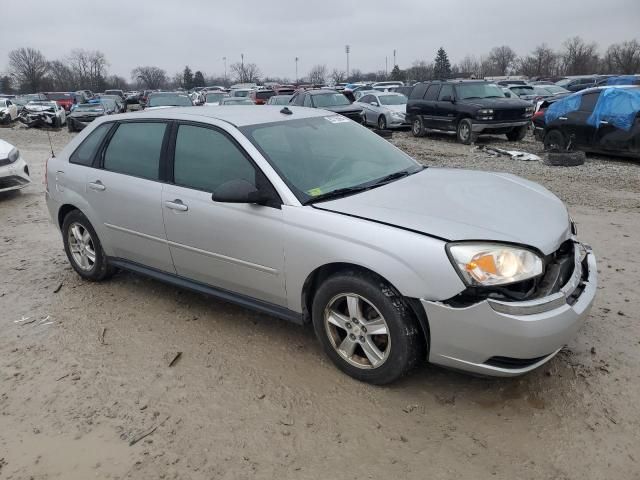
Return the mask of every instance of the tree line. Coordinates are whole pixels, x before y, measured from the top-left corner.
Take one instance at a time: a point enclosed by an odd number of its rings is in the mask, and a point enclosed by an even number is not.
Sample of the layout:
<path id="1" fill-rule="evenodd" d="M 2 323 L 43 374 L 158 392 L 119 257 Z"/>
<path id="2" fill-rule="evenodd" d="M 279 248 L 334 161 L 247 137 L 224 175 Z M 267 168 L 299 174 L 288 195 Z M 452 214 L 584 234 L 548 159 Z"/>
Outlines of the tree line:
<path id="1" fill-rule="evenodd" d="M 395 65 L 390 73 L 385 71 L 364 72 L 354 67 L 348 74 L 343 70 L 335 68 L 330 72 L 326 65 L 318 64 L 313 66 L 306 75 L 295 80 L 300 83 L 323 84 L 329 82 L 398 80 L 409 81 L 427 80 L 437 78 L 471 77 L 480 78 L 492 76 L 520 75 L 537 78 L 550 78 L 571 75 L 594 74 L 627 74 L 640 73 L 640 42 L 635 39 L 611 45 L 601 53 L 596 43 L 584 41 L 580 36 L 566 39 L 559 50 L 555 50 L 544 43 L 538 46 L 530 53 L 520 56 L 508 45 L 498 46 L 486 54 L 478 56 L 468 55 L 456 64 L 452 64 L 443 46 L 438 49 L 433 61 L 417 60 L 404 70 Z M 108 72 L 109 63 L 103 52 L 75 49 L 61 59 L 49 60 L 37 49 L 27 47 L 15 49 L 8 54 L 8 72 L 0 76 L 0 93 L 19 93 L 45 91 L 71 91 L 82 88 L 97 91 L 113 88 L 117 89 L 140 88 L 156 89 L 163 88 L 183 88 L 188 89 L 208 85 L 228 85 L 233 82 L 242 83 L 274 82 L 283 83 L 293 83 L 289 78 L 263 76 L 259 67 L 254 63 L 237 62 L 230 65 L 229 76 L 208 76 L 201 71 L 193 72 L 189 66 L 170 77 L 165 70 L 157 66 L 138 66 L 131 71 L 129 81 L 125 78 Z"/>

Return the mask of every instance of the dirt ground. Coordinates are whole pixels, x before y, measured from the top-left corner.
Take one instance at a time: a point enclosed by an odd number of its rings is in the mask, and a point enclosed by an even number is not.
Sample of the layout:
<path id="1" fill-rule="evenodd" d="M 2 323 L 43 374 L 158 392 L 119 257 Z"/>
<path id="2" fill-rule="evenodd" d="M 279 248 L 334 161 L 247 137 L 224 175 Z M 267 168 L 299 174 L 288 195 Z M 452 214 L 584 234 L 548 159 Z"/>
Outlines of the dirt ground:
<path id="1" fill-rule="evenodd" d="M 640 332 L 638 309 L 640 297 L 640 162 L 590 156 L 583 167 L 557 168 L 501 157 L 493 158 L 440 134 L 416 140 L 407 133 L 395 133 L 393 142 L 427 165 L 512 172 L 543 184 L 567 203 L 579 229 L 580 237 L 593 246 L 599 260 L 599 291 L 591 316 L 572 343 L 546 366 L 524 377 L 509 379 L 478 378 L 426 365 L 404 380 L 387 387 L 375 387 L 356 382 L 335 369 L 323 355 L 311 330 L 129 273 L 120 273 L 107 283 L 85 283 L 69 268 L 58 231 L 50 224 L 44 202 L 43 167 L 50 150 L 46 132 L 17 127 L 0 129 L 0 137 L 18 146 L 31 167 L 34 183 L 18 194 L 2 195 L 0 201 L 0 479 L 312 479 L 453 479 L 640 479 Z M 50 133 L 54 148 L 60 150 L 72 135 L 63 130 Z M 541 146 L 529 137 L 515 147 L 538 154 Z M 478 143 L 514 146 L 496 137 Z M 182 357 L 169 366 L 178 351 Z"/>

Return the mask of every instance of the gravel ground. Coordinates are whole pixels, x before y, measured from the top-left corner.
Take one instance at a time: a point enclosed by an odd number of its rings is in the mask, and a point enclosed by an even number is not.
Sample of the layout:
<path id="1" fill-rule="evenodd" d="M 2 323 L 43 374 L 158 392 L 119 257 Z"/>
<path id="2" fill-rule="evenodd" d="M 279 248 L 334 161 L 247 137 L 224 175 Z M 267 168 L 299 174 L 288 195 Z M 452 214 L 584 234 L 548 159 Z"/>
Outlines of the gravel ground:
<path id="1" fill-rule="evenodd" d="M 427 165 L 512 172 L 543 184 L 567 202 L 583 240 L 593 245 L 599 261 L 600 288 L 591 316 L 570 345 L 543 368 L 516 379 L 477 378 L 426 365 L 406 379 L 384 389 L 359 383 L 338 372 L 324 357 L 309 328 L 304 328 L 125 272 L 102 284 L 85 283 L 68 267 L 59 234 L 49 222 L 43 195 L 42 172 L 50 148 L 46 132 L 17 127 L 0 129 L 0 137 L 18 146 L 31 166 L 34 183 L 21 192 L 0 197 L 0 479 L 174 478 L 185 479 L 270 479 L 363 478 L 638 479 L 640 470 L 640 331 L 637 314 L 640 297 L 640 163 L 590 156 L 584 166 L 563 169 L 503 157 L 493 158 L 440 134 L 416 140 L 405 132 L 395 133 L 393 142 Z M 514 145 L 495 137 L 478 142 L 540 153 L 540 146 L 531 138 Z M 64 130 L 50 133 L 55 149 L 59 150 L 72 136 Z M 183 353 L 173 366 L 168 366 L 178 351 Z"/>

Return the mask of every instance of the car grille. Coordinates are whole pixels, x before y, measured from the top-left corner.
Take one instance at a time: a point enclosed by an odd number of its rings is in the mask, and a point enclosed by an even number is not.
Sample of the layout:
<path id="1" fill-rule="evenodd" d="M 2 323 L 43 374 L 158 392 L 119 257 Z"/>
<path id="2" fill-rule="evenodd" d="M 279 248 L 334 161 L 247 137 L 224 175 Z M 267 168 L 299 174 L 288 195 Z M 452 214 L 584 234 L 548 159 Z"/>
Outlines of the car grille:
<path id="1" fill-rule="evenodd" d="M 505 120 L 521 120 L 525 118 L 526 109 L 522 108 L 520 109 L 514 109 L 494 110 L 494 120 L 498 121 Z"/>
<path id="2" fill-rule="evenodd" d="M 13 187 L 25 185 L 29 182 L 21 177 L 17 176 L 10 176 L 8 177 L 4 177 L 0 178 L 0 190 Z"/>

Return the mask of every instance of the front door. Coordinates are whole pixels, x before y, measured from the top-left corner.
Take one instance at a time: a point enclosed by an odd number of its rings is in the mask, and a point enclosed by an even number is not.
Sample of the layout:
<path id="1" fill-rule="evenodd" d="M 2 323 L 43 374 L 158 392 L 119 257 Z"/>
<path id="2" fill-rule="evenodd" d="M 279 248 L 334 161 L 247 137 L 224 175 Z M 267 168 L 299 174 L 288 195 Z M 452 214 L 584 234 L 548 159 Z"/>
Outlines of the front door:
<path id="1" fill-rule="evenodd" d="M 286 307 L 284 276 L 284 258 L 282 212 L 281 208 L 251 204 L 220 203 L 212 201 L 212 193 L 225 182 L 241 179 L 254 183 L 261 174 L 245 153 L 227 133 L 213 127 L 188 123 L 179 124 L 176 134 L 172 184 L 165 184 L 162 193 L 162 209 L 169 246 L 178 275 L 213 286 Z"/>

